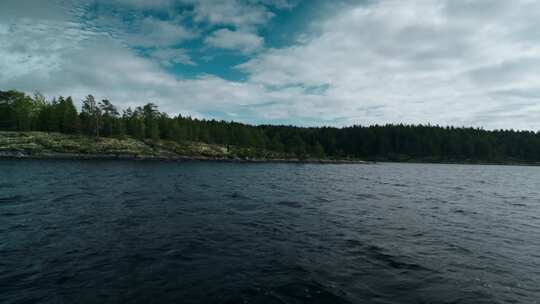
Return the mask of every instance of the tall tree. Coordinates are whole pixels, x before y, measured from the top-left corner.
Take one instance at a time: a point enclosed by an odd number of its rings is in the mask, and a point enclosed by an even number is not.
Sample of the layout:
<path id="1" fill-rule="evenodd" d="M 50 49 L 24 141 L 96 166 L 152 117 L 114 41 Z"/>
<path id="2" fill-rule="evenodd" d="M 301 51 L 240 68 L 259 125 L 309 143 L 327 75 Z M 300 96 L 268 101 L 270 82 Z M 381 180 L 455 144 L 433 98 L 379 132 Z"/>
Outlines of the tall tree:
<path id="1" fill-rule="evenodd" d="M 83 101 L 81 115 L 81 119 L 83 122 L 86 133 L 98 137 L 100 136 L 100 127 L 101 111 L 95 100 L 94 96 L 88 95 Z"/>
<path id="2" fill-rule="evenodd" d="M 159 139 L 160 135 L 159 125 L 159 121 L 158 121 L 160 114 L 156 105 L 152 103 L 148 103 L 142 108 L 142 112 L 144 117 L 144 124 L 146 128 L 145 133 L 148 138 L 155 140 Z"/>
<path id="3" fill-rule="evenodd" d="M 290 157 L 355 157 L 378 160 L 463 161 L 497 161 L 540 162 L 540 133 L 527 131 L 505 130 L 490 131 L 474 128 L 441 127 L 428 125 L 385 125 L 363 126 L 358 125 L 342 128 L 323 127 L 319 128 L 304 128 L 292 126 L 253 126 L 232 122 L 198 119 L 178 115 L 172 118 L 161 112 L 155 104 L 149 104 L 135 109 L 127 108 L 120 117 L 116 108 L 106 99 L 97 105 L 93 96 L 89 95 L 83 102 L 82 110 L 79 116 L 84 134 L 99 136 L 121 136 L 125 134 L 141 139 L 150 138 L 154 140 L 164 139 L 180 141 L 201 141 L 229 146 L 239 146 L 248 149 L 240 149 L 256 155 L 266 148 Z M 35 130 L 53 132 L 77 133 L 79 129 L 78 124 L 77 111 L 70 97 L 65 98 L 61 96 L 48 103 L 42 95 L 36 94 L 33 99 L 21 92 L 13 91 L 0 91 L 0 130 L 22 131 Z"/>
<path id="4" fill-rule="evenodd" d="M 67 97 L 63 102 L 62 108 L 63 110 L 61 124 L 61 131 L 67 133 L 79 133 L 81 128 L 80 121 L 78 115 L 77 110 L 74 105 L 71 97 Z"/>
<path id="5" fill-rule="evenodd" d="M 105 99 L 99 103 L 99 107 L 101 115 L 101 119 L 102 123 L 101 127 L 103 136 L 109 136 L 113 135 L 116 122 L 119 114 L 117 109 L 109 100 Z"/>
<path id="6" fill-rule="evenodd" d="M 0 91 L 0 128 L 7 130 L 17 130 L 26 131 L 31 129 L 32 121 L 35 105 L 32 99 L 21 92 L 13 91 Z"/>

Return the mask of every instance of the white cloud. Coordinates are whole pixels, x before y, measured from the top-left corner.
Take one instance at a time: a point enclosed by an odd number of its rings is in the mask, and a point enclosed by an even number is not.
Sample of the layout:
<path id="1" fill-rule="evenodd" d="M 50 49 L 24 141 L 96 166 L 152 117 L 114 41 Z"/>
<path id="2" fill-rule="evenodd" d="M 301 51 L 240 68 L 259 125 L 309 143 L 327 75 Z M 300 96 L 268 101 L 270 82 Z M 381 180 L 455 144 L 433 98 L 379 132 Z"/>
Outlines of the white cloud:
<path id="1" fill-rule="evenodd" d="M 189 39 L 195 38 L 196 34 L 190 30 L 179 24 L 179 22 L 161 20 L 151 17 L 146 17 L 136 24 L 136 28 L 125 34 L 125 39 L 128 44 L 136 46 L 149 47 L 161 47 L 174 45 Z"/>
<path id="2" fill-rule="evenodd" d="M 10 27 L 1 26 L 0 36 L 0 89 L 20 89 L 32 94 L 36 89 L 49 96 L 70 95 L 79 101 L 87 94 L 92 93 L 98 98 L 107 98 L 122 107 L 137 106 L 147 102 L 155 102 L 167 113 L 190 113 L 196 115 L 209 111 L 233 111 L 237 107 L 247 106 L 259 102 L 264 92 L 264 87 L 249 84 L 227 81 L 218 77 L 207 75 L 194 79 L 179 79 L 163 71 L 157 62 L 141 57 L 118 41 L 105 34 L 90 32 L 79 25 L 66 32 L 69 23 L 42 23 L 38 24 L 34 21 Z M 181 58 L 184 54 L 182 50 L 159 49 L 154 52 L 153 56 L 170 61 L 174 54 Z M 21 36 L 25 39 L 14 39 Z"/>
<path id="3" fill-rule="evenodd" d="M 249 82 L 277 88 L 304 87 L 329 85 L 324 93 L 325 105 L 321 105 L 330 120 L 340 118 L 344 124 L 361 123 L 402 122 L 484 126 L 489 128 L 514 127 L 529 129 L 540 127 L 537 117 L 540 112 L 540 105 L 523 102 L 525 96 L 539 96 L 530 92 L 540 92 L 540 77 L 535 73 L 540 67 L 540 40 L 520 38 L 523 29 L 538 28 L 538 21 L 531 16 L 540 9 L 540 3 L 528 1 L 492 1 L 476 4 L 470 1 L 439 1 L 425 0 L 407 1 L 387 0 L 349 8 L 321 23 L 317 29 L 319 34 L 301 44 L 286 48 L 269 50 L 238 67 L 249 74 Z M 310 111 L 313 105 L 306 102 L 306 111 Z M 295 101 L 303 103 L 303 96 Z M 527 105 L 523 112 L 523 104 Z"/>
<path id="4" fill-rule="evenodd" d="M 113 3 L 124 6 L 132 7 L 140 9 L 165 9 L 169 8 L 173 6 L 175 2 L 174 0 L 150 0 L 152 1 L 144 0 L 93 0 L 100 3 L 109 4 Z"/>
<path id="5" fill-rule="evenodd" d="M 278 9 L 291 9 L 298 5 L 301 0 L 252 0 L 251 2 L 255 3 L 259 3 L 267 5 L 274 7 Z"/>
<path id="6" fill-rule="evenodd" d="M 232 31 L 228 29 L 224 28 L 214 31 L 212 34 L 205 38 L 205 43 L 210 46 L 220 48 L 232 50 L 239 50 L 244 53 L 250 53 L 259 49 L 263 46 L 263 38 L 254 33 L 239 31 Z"/>
<path id="7" fill-rule="evenodd" d="M 156 49 L 150 52 L 150 57 L 158 60 L 162 65 L 167 66 L 171 66 L 175 64 L 179 64 L 190 65 L 194 66 L 196 64 L 191 58 L 185 49 L 161 48 L 160 49 Z"/>
<path id="8" fill-rule="evenodd" d="M 205 40 L 210 46 L 247 51 L 257 50 L 249 61 L 239 66 L 247 75 L 247 80 L 242 82 L 229 81 L 210 74 L 193 79 L 182 79 L 165 72 L 161 66 L 173 63 L 192 64 L 192 60 L 185 50 L 176 48 L 175 41 L 185 41 L 193 30 L 177 30 L 177 22 L 149 19 L 147 37 L 153 45 L 133 39 L 150 50 L 149 58 L 139 56 L 121 41 L 124 36 L 110 35 L 67 18 L 53 18 L 54 14 L 44 12 L 44 18 L 27 18 L 20 12 L 17 19 L 0 19 L 0 89 L 39 90 L 48 95 L 72 95 L 79 99 L 90 92 L 101 98 L 107 97 L 121 106 L 136 105 L 146 102 L 157 102 L 168 113 L 191 113 L 199 116 L 211 112 L 248 122 L 293 122 L 307 125 L 322 124 L 338 125 L 398 122 L 485 126 L 491 128 L 540 129 L 540 95 L 540 21 L 535 17 L 540 8 L 540 3 L 526 0 L 507 1 L 499 0 L 413 0 L 409 1 L 383 0 L 364 5 L 355 4 L 324 20 L 317 20 L 312 31 L 300 42 L 287 48 L 264 50 L 254 28 L 264 23 L 253 17 L 257 15 L 266 20 L 271 17 L 259 2 L 251 2 L 243 14 L 225 8 L 219 16 L 208 11 L 196 16 L 205 22 L 232 25 L 234 29 L 217 30 Z M 229 4 L 218 0 L 216 7 Z"/>
<path id="9" fill-rule="evenodd" d="M 207 22 L 211 24 L 226 25 L 232 25 L 238 28 L 252 28 L 252 27 L 264 24 L 270 20 L 275 15 L 263 5 L 257 3 L 241 1 L 242 0 L 212 0 L 198 1 L 186 0 L 186 2 L 192 2 L 194 6 L 194 15 L 193 19 L 197 22 Z"/>
<path id="10" fill-rule="evenodd" d="M 67 21 L 69 15 L 68 13 L 72 7 L 68 5 L 63 5 L 62 0 L 51 0 L 47 1 L 48 6 L 44 8 L 41 2 L 37 2 L 34 0 L 0 0 L 0 20 L 3 22 L 17 21 L 22 18 L 33 19 L 61 21 Z M 49 9 L 53 7 L 55 9 Z"/>
<path id="11" fill-rule="evenodd" d="M 0 83 L 10 80 L 17 79 L 24 79 L 26 76 L 31 75 L 47 79 L 51 73 L 61 70 L 62 55 L 66 50 L 79 51 L 82 43 L 93 36 L 93 33 L 81 30 L 77 25 L 66 22 L 59 22 L 46 20 L 36 24 L 34 20 L 26 19 L 21 19 L 17 24 L 7 25 L 4 24 L 0 26 L 0 63 Z M 60 32 L 64 33 L 61 36 L 56 34 Z"/>

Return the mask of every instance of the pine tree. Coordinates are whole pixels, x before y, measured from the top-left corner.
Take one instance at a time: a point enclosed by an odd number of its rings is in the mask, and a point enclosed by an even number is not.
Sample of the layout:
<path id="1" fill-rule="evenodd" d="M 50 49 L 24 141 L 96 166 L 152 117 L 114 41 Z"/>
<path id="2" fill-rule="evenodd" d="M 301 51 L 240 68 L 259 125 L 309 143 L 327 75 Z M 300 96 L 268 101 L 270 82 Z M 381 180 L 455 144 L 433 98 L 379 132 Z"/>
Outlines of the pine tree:
<path id="1" fill-rule="evenodd" d="M 101 111 L 96 103 L 95 99 L 92 95 L 88 95 L 83 101 L 82 109 L 81 114 L 81 119 L 83 122 L 86 133 L 90 135 L 94 135 L 99 138 L 100 132 L 100 127 Z"/>
<path id="2" fill-rule="evenodd" d="M 105 99 L 99 103 L 99 108 L 101 115 L 101 134 L 104 136 L 109 136 L 113 135 L 114 129 L 115 121 L 119 114 L 117 109 L 109 100 Z"/>
<path id="3" fill-rule="evenodd" d="M 63 110 L 61 122 L 61 131 L 67 133 L 80 133 L 80 123 L 78 115 L 77 110 L 74 105 L 71 97 L 67 97 L 63 102 L 62 109 Z"/>
<path id="4" fill-rule="evenodd" d="M 272 138 L 270 144 L 270 150 L 272 150 L 278 152 L 283 152 L 284 150 L 284 146 L 279 135 L 280 134 L 275 134 Z"/>
<path id="5" fill-rule="evenodd" d="M 145 133 L 147 138 L 150 138 L 157 141 L 160 137 L 159 123 L 158 119 L 160 114 L 156 105 L 152 103 L 147 103 L 142 109 L 144 120 L 144 124 L 146 128 Z"/>
<path id="6" fill-rule="evenodd" d="M 313 147 L 313 156 L 317 158 L 323 159 L 327 157 L 326 156 L 323 146 L 317 141 L 316 141 Z"/>

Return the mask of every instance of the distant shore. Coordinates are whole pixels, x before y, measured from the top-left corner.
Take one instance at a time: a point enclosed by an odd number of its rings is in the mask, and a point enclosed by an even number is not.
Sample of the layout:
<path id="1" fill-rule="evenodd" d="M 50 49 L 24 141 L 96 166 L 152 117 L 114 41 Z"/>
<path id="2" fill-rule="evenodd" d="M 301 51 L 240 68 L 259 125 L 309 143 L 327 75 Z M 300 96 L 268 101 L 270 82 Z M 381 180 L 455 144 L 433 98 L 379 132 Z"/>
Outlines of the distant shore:
<path id="1" fill-rule="evenodd" d="M 0 159 L 47 159 L 70 160 L 120 160 L 143 161 L 169 161 L 173 162 L 190 161 L 224 162 L 235 163 L 293 163 L 316 164 L 351 164 L 400 163 L 447 164 L 486 165 L 540 166 L 540 163 L 526 163 L 513 160 L 486 162 L 471 160 L 455 161 L 451 160 L 421 159 L 401 159 L 379 158 L 366 160 L 346 158 L 318 158 L 310 156 L 299 158 L 295 154 L 279 153 L 266 150 L 204 143 L 200 142 L 188 142 L 139 140 L 131 137 L 117 138 L 110 138 L 104 137 L 96 138 L 79 135 L 70 135 L 61 133 L 0 131 Z"/>
<path id="2" fill-rule="evenodd" d="M 48 153 L 28 154 L 18 151 L 0 151 L 0 160 L 5 159 L 52 160 L 106 160 L 145 161 L 168 162 L 205 162 L 228 163 L 244 163 L 248 164 L 265 163 L 318 164 L 374 164 L 389 163 L 412 164 L 455 165 L 476 165 L 480 166 L 484 165 L 491 166 L 540 166 L 540 163 L 499 162 L 477 162 L 473 161 L 467 162 L 463 161 L 459 162 L 455 161 L 429 161 L 415 160 L 403 161 L 381 160 L 375 161 L 365 160 L 327 159 L 307 159 L 289 158 L 285 159 L 273 158 L 228 158 L 216 157 L 194 156 L 167 156 L 167 157 L 152 155 L 107 154 L 64 153 L 60 152 Z"/>
<path id="3" fill-rule="evenodd" d="M 290 158 L 286 159 L 254 158 L 225 158 L 215 157 L 193 156 L 170 156 L 166 157 L 151 155 L 138 155 L 116 154 L 93 154 L 71 153 L 64 153 L 58 152 L 50 153 L 28 154 L 17 151 L 2 151 L 0 154 L 0 159 L 47 159 L 70 160 L 122 160 L 145 161 L 196 161 L 218 162 L 239 163 L 294 163 L 317 164 L 373 164 L 376 162 L 356 160 L 322 159 L 304 159 Z"/>
<path id="4" fill-rule="evenodd" d="M 5 132 L 0 132 L 0 159 L 52 159 L 75 160 L 124 160 L 147 161 L 198 161 L 244 163 L 302 163 L 325 164 L 368 164 L 372 162 L 354 159 L 326 159 L 310 157 L 300 158 L 283 153 L 278 153 L 270 151 L 195 142 L 183 142 L 138 140 L 133 138 L 92 138 L 83 136 L 41 132 Z"/>

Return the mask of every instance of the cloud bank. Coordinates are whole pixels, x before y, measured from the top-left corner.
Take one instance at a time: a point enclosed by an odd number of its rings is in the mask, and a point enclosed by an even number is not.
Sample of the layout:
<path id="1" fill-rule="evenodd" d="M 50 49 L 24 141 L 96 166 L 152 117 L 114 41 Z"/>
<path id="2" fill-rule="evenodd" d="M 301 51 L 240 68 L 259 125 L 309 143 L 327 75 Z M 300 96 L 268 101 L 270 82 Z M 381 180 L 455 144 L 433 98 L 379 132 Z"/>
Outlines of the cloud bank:
<path id="1" fill-rule="evenodd" d="M 254 123 L 290 123 L 304 125 L 330 125 L 339 126 L 355 124 L 412 123 L 477 126 L 488 128 L 540 129 L 540 77 L 537 72 L 540 66 L 540 5 L 537 1 L 467 0 L 382 0 L 359 4 L 346 3 L 322 19 L 305 21 L 305 33 L 290 45 L 277 48 L 267 44 L 263 32 L 281 10 L 290 11 L 301 8 L 296 1 L 157 1 L 115 0 L 114 11 L 123 12 L 121 17 L 95 10 L 95 3 L 72 1 L 68 7 L 59 2 L 60 10 L 48 4 L 38 15 L 39 2 L 5 0 L 0 5 L 0 89 L 38 90 L 49 96 L 64 94 L 80 98 L 89 93 L 108 98 L 123 107 L 154 101 L 166 112 L 237 120 Z M 204 72 L 188 77 L 176 72 L 186 66 L 196 70 L 204 60 L 197 55 L 207 49 L 222 49 L 237 53 L 245 59 L 228 67 L 245 75 L 244 79 L 228 79 Z M 156 11 L 160 18 L 147 14 Z"/>

